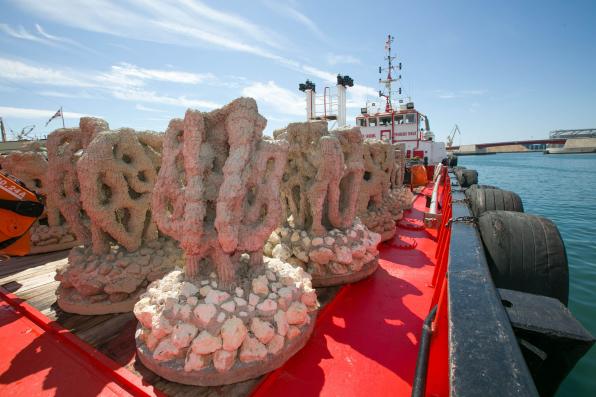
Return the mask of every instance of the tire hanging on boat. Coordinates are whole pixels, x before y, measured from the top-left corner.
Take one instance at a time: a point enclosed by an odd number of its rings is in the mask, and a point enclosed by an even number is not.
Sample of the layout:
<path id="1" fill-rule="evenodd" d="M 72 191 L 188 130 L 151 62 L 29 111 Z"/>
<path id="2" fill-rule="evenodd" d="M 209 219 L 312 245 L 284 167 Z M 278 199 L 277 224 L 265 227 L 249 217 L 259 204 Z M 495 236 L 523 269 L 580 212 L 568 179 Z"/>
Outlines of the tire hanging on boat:
<path id="1" fill-rule="evenodd" d="M 476 170 L 457 167 L 455 171 L 456 176 L 461 187 L 467 188 L 473 185 L 478 183 L 478 174 Z"/>
<path id="2" fill-rule="evenodd" d="M 551 221 L 545 218 L 518 212 L 506 211 L 489 211 L 482 214 L 478 221 L 480 234 L 486 251 L 488 263 L 494 283 L 499 288 L 503 288 L 552 297 L 560 300 L 564 305 L 568 305 L 569 285 L 568 264 L 565 247 L 556 225 Z"/>
<path id="3" fill-rule="evenodd" d="M 523 204 L 520 196 L 513 192 L 492 187 L 477 187 L 482 185 L 473 185 L 471 188 L 466 190 L 465 194 L 469 202 L 472 212 L 475 217 L 478 217 L 486 211 L 501 210 L 519 212 L 524 212 Z"/>

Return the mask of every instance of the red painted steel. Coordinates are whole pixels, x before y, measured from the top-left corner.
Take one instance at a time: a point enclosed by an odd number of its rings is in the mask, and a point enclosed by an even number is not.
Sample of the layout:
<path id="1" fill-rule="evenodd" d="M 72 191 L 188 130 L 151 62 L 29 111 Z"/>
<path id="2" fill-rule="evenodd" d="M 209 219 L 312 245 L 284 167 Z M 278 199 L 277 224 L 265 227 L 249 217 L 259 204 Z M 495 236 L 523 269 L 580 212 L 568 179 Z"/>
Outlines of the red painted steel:
<path id="1" fill-rule="evenodd" d="M 431 341 L 426 396 L 445 396 L 449 395 L 447 284 L 445 280 L 450 232 L 451 194 L 449 178 L 444 177 L 445 184 L 439 189 L 443 211 L 443 220 L 438 231 L 399 229 L 392 243 L 380 247 L 380 268 L 368 279 L 343 287 L 333 300 L 321 311 L 312 337 L 304 348 L 279 369 L 269 374 L 254 392 L 253 396 L 302 396 L 306 395 L 339 396 L 353 395 L 396 396 L 409 395 L 411 391 L 422 324 L 431 307 L 438 305 Z M 57 396 L 112 395 L 159 396 L 159 392 L 55 323 L 16 297 L 0 287 L 0 395 L 25 396 Z M 413 209 L 404 214 L 413 223 L 421 222 L 424 216 L 426 197 L 432 190 L 430 184 L 415 200 Z M 404 250 L 390 246 L 404 240 L 414 242 L 416 249 Z M 435 289 L 430 284 L 441 286 Z"/>
<path id="2" fill-rule="evenodd" d="M 415 240 L 418 246 L 412 250 L 400 250 L 389 247 L 381 247 L 379 270 L 368 279 L 343 287 L 340 293 L 319 315 L 313 336 L 304 348 L 279 369 L 268 376 L 254 392 L 253 396 L 308 396 L 312 395 L 333 396 L 410 396 L 417 356 L 419 340 L 423 321 L 429 311 L 433 290 L 429 285 L 433 276 L 434 255 L 437 245 L 435 231 L 398 229 L 398 234 Z M 424 195 L 419 195 L 407 216 L 422 221 L 426 199 Z M 431 189 L 427 188 L 423 194 L 431 194 Z"/>
<path id="3" fill-rule="evenodd" d="M 63 397 L 78 396 L 162 396 L 159 392 L 150 385 L 143 384 L 142 380 L 85 343 L 55 322 L 50 320 L 34 308 L 0 287 L 0 380 L 0 396 L 59 396 Z"/>

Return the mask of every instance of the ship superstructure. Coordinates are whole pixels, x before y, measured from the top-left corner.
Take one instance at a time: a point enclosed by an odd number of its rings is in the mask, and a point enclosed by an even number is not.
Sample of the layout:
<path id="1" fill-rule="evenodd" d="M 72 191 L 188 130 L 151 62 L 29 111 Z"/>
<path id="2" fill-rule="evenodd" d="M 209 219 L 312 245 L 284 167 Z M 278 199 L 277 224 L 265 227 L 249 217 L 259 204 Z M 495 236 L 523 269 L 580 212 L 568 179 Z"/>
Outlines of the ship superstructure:
<path id="1" fill-rule="evenodd" d="M 401 62 L 396 62 L 397 57 L 391 53 L 394 36 L 388 35 L 385 43 L 386 59 L 386 67 L 379 67 L 379 73 L 383 74 L 384 78 L 379 78 L 379 83 L 384 89 L 379 91 L 379 100 L 369 101 L 360 110 L 360 114 L 355 118 L 356 125 L 360 127 L 364 138 L 373 138 L 396 144 L 405 144 L 406 158 L 425 160 L 431 165 L 440 163 L 447 155 L 444 142 L 435 142 L 435 137 L 430 128 L 429 117 L 415 109 L 414 103 L 411 98 L 402 96 L 402 88 L 397 86 L 401 79 L 400 71 L 402 66 Z M 338 74 L 336 87 L 324 87 L 322 94 L 317 94 L 315 84 L 309 80 L 299 85 L 299 90 L 305 93 L 307 120 L 326 120 L 332 123 L 330 128 L 347 126 L 346 98 L 347 88 L 353 86 L 354 82 L 350 76 Z"/>
<path id="2" fill-rule="evenodd" d="M 379 67 L 379 73 L 384 74 L 384 78 L 379 78 L 379 84 L 385 88 L 379 91 L 379 97 L 384 104 L 378 102 L 367 102 L 365 107 L 361 107 L 361 114 L 356 117 L 356 125 L 360 127 L 364 138 L 375 138 L 394 143 L 403 143 L 406 147 L 406 158 L 414 158 L 427 159 L 429 164 L 437 164 L 447 156 L 444 142 L 435 142 L 435 137 L 430 128 L 429 117 L 415 109 L 414 103 L 410 98 L 402 96 L 402 88 L 398 86 L 402 76 L 398 74 L 401 70 L 402 62 L 396 62 L 397 58 L 392 52 L 393 36 L 388 35 L 385 44 L 386 57 L 385 55 L 386 67 Z"/>

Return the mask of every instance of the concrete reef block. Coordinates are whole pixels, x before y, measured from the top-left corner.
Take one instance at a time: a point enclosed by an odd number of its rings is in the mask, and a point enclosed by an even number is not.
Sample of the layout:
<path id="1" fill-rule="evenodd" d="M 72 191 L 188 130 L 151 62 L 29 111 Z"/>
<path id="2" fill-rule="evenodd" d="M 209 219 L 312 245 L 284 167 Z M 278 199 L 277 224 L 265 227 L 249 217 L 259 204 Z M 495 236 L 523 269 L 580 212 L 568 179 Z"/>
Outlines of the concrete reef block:
<path id="1" fill-rule="evenodd" d="M 264 250 L 265 255 L 278 258 L 306 269 L 312 273 L 314 286 L 333 285 L 356 281 L 370 275 L 376 268 L 376 258 L 364 261 L 362 238 L 369 241 L 364 246 L 375 245 L 369 250 L 376 253 L 377 237 L 369 238 L 370 231 L 362 226 L 356 216 L 359 195 L 366 178 L 362 136 L 358 127 L 333 131 L 328 131 L 326 122 L 291 123 L 285 129 L 274 131 L 274 137 L 288 141 L 289 147 L 288 162 L 285 169 L 281 189 L 282 202 L 284 211 L 282 225 L 270 235 Z M 356 226 L 361 233 L 355 233 Z"/>
<path id="2" fill-rule="evenodd" d="M 176 270 L 149 285 L 135 310 L 139 323 L 136 339 L 138 355 L 145 366 L 166 379 L 186 384 L 209 386 L 233 383 L 259 376 L 280 366 L 303 346 L 311 333 L 318 306 L 312 287 L 310 274 L 280 259 L 263 257 L 263 249 L 272 231 L 279 225 L 282 211 L 279 195 L 289 147 L 286 141 L 265 138 L 261 135 L 267 121 L 258 113 L 256 102 L 249 98 L 239 98 L 221 109 L 206 113 L 188 109 L 183 119 L 172 119 L 164 137 L 163 158 L 152 197 L 152 213 L 161 232 L 179 241 L 185 255 L 184 272 Z M 279 334 L 281 319 L 289 309 L 294 322 L 291 340 Z M 281 297 L 277 292 L 284 286 L 291 288 L 291 293 Z M 189 342 L 188 337 L 196 327 L 196 336 Z M 287 237 L 297 242 L 302 236 L 298 235 Z"/>

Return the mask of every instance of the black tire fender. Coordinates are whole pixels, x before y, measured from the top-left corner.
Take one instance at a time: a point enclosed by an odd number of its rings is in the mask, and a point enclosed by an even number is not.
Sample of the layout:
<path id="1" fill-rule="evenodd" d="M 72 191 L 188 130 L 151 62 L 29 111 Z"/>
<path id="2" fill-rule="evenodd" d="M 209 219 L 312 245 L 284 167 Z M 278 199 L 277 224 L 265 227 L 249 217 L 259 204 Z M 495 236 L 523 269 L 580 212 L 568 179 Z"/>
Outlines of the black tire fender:
<path id="1" fill-rule="evenodd" d="M 551 221 L 545 218 L 518 212 L 506 211 L 486 211 L 478 219 L 479 229 L 485 250 L 488 263 L 494 283 L 499 288 L 505 288 L 559 299 L 564 305 L 568 305 L 569 285 L 569 276 L 567 256 L 563 241 L 556 225 Z"/>
<path id="2" fill-rule="evenodd" d="M 466 188 L 478 183 L 478 174 L 476 170 L 471 169 L 467 169 L 457 168 L 455 171 L 456 176 L 461 187 Z"/>
<path id="3" fill-rule="evenodd" d="M 520 196 L 513 192 L 492 187 L 477 187 L 483 185 L 473 185 L 472 187 L 466 190 L 465 194 L 469 202 L 471 210 L 474 216 L 478 217 L 486 211 L 500 210 L 520 212 L 524 212 L 523 204 Z"/>

